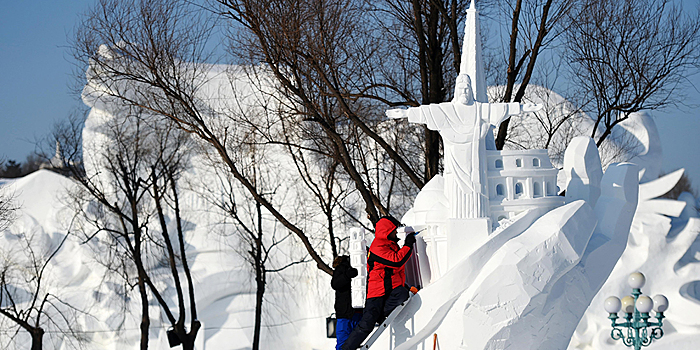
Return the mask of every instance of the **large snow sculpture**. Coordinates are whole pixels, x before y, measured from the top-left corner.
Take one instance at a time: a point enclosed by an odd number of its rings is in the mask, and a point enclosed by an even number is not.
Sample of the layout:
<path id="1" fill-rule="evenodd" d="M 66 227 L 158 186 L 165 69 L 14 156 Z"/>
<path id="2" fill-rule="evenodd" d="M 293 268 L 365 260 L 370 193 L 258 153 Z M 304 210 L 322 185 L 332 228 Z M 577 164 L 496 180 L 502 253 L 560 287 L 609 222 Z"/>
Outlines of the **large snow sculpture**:
<path id="1" fill-rule="evenodd" d="M 453 101 L 402 109 L 393 109 L 386 112 L 389 118 L 407 118 L 409 122 L 427 125 L 430 130 L 438 130 L 443 140 L 445 169 L 443 190 L 447 203 L 447 218 L 441 233 L 445 235 L 448 249 L 447 268 L 459 261 L 488 239 L 492 231 L 504 219 L 511 219 L 528 208 L 540 206 L 550 210 L 562 204 L 563 200 L 556 195 L 556 171 L 551 164 L 545 150 L 496 151 L 492 128 L 511 116 L 539 110 L 542 105 L 513 103 L 488 103 L 481 51 L 478 15 L 473 3 L 467 14 L 460 75 L 456 79 Z M 416 226 L 427 225 L 427 222 L 414 222 Z M 428 245 L 428 251 L 435 250 Z"/>
<path id="2" fill-rule="evenodd" d="M 551 211 L 540 217 L 544 209 L 536 207 L 517 216 L 509 226 L 498 228 L 487 241 L 413 298 L 392 323 L 392 331 L 382 335 L 372 348 L 405 349 L 428 347 L 433 335 L 438 334 L 441 347 L 475 349 L 562 349 L 566 347 L 578 321 L 614 266 L 624 249 L 638 197 L 638 167 L 633 164 L 612 164 L 600 182 L 601 195 L 594 208 L 581 199 Z M 578 153 L 590 159 L 579 161 L 588 164 L 598 157 L 596 153 Z M 582 192 L 585 185 L 572 182 L 572 190 Z M 583 173 L 580 176 L 589 178 L 594 175 Z"/>
<path id="3" fill-rule="evenodd" d="M 486 144 L 487 133 L 491 132 L 491 126 L 498 125 L 510 116 L 539 109 L 537 105 L 522 105 L 518 103 L 491 103 L 475 100 L 473 95 L 471 81 L 468 73 L 461 73 L 456 80 L 454 98 L 451 102 L 413 107 L 406 110 L 396 109 L 386 111 L 389 118 L 408 118 L 409 122 L 426 124 L 429 129 L 439 131 L 444 143 L 444 152 L 446 192 L 450 203 L 449 219 L 465 219 L 488 218 L 488 201 L 486 185 L 486 172 L 485 159 L 487 149 L 496 149 Z"/>
<path id="4" fill-rule="evenodd" d="M 493 122 L 500 122 L 510 114 L 538 108 L 530 106 L 491 104 L 473 98 L 469 76 L 481 76 L 479 41 L 466 39 L 479 36 L 477 15 L 473 2 L 468 12 L 463 58 L 470 57 L 476 62 L 463 63 L 462 77 L 457 80 L 455 98 L 452 102 L 387 112 L 389 117 L 407 117 L 409 121 L 427 124 L 428 128 L 440 131 L 446 146 L 446 163 L 444 179 L 444 199 L 435 193 L 443 179 L 431 181 L 417 197 L 415 206 L 403 218 L 404 222 L 415 227 L 426 226 L 426 242 L 438 244 L 437 237 L 446 236 L 446 249 L 436 249 L 428 244 L 428 254 L 431 266 L 437 262 L 439 275 L 432 273 L 432 283 L 418 293 L 397 316 L 391 324 L 391 331 L 382 334 L 372 348 L 404 349 L 427 348 L 436 333 L 442 348 L 491 349 L 533 349 L 558 350 L 566 347 L 579 320 L 624 250 L 638 199 L 638 167 L 632 163 L 612 164 L 603 175 L 598 149 L 590 138 L 577 138 L 567 151 L 566 170 L 569 175 L 567 204 L 547 186 L 556 183 L 556 173 L 543 150 L 513 151 L 495 154 L 491 132 Z M 494 205 L 523 199 L 527 199 L 491 227 L 489 220 Z M 443 272 L 438 253 L 447 250 L 447 269 Z M 485 89 L 477 80 L 476 93 Z M 501 196 L 489 196 L 492 187 Z M 440 210 L 448 213 L 446 219 L 441 219 Z"/>

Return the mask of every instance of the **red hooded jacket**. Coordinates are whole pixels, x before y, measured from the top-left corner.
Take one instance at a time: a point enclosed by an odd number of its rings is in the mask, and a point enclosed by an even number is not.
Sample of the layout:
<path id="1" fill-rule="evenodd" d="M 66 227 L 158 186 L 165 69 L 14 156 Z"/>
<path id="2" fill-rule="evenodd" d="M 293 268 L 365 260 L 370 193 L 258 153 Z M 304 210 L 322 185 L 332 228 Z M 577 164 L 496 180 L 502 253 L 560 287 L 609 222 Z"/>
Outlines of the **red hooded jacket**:
<path id="1" fill-rule="evenodd" d="M 367 289 L 367 298 L 381 297 L 388 294 L 392 289 L 405 284 L 405 264 L 408 260 L 411 254 L 412 247 L 405 246 L 401 249 L 397 243 L 388 239 L 388 236 L 398 227 L 386 218 L 382 218 L 377 223 L 375 227 L 375 238 L 370 247 L 368 259 L 368 269 L 369 273 Z"/>

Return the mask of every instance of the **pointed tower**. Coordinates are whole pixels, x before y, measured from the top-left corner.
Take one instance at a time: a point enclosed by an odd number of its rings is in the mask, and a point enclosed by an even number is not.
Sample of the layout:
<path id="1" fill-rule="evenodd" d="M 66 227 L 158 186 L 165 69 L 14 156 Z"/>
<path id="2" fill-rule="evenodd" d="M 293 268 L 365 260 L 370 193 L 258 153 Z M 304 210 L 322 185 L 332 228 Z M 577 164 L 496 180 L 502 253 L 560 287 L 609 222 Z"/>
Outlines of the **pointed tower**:
<path id="1" fill-rule="evenodd" d="M 470 77 L 476 102 L 488 103 L 483 60 L 482 55 L 480 27 L 478 13 L 476 9 L 474 0 L 472 0 L 466 16 L 461 60 L 460 67 L 460 74 L 466 74 Z"/>

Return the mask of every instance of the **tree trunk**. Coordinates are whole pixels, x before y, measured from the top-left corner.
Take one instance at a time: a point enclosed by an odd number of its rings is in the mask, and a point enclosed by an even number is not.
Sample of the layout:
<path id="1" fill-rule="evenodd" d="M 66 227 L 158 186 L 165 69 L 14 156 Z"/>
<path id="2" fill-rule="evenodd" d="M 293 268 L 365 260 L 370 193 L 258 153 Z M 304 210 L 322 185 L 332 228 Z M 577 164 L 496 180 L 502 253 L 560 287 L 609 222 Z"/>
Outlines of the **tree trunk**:
<path id="1" fill-rule="evenodd" d="M 440 15 L 435 3 L 429 2 L 427 18 L 423 16 L 423 3 L 418 0 L 412 1 L 414 19 L 413 28 L 418 40 L 418 53 L 421 81 L 422 104 L 440 103 L 444 102 L 445 96 L 442 62 L 444 56 L 438 34 L 438 30 Z M 424 184 L 437 175 L 439 171 L 441 137 L 437 131 L 430 130 L 424 125 L 425 150 Z"/>
<path id="2" fill-rule="evenodd" d="M 252 348 L 252 350 L 259 350 L 260 343 L 261 321 L 263 298 L 265 290 L 265 267 L 263 262 L 262 251 L 263 250 L 262 241 L 263 234 L 262 231 L 262 216 L 261 205 L 256 203 L 258 226 L 257 228 L 258 232 L 255 241 L 254 262 L 256 284 L 256 303 L 255 310 L 254 333 Z"/>
<path id="3" fill-rule="evenodd" d="M 425 144 L 426 151 L 425 156 L 425 173 L 424 182 L 426 183 L 439 173 L 440 149 L 440 144 L 441 138 L 438 131 L 428 129 L 427 126 L 424 126 Z"/>
<path id="4" fill-rule="evenodd" d="M 186 339 L 182 341 L 183 350 L 194 350 L 194 346 L 196 338 L 198 334 L 198 332 L 201 326 L 200 322 L 195 320 L 191 323 L 191 327 L 190 331 L 184 338 Z"/>
<path id="5" fill-rule="evenodd" d="M 255 272 L 260 275 L 256 277 L 257 285 L 256 298 L 255 317 L 254 332 L 254 336 L 252 350 L 259 350 L 261 323 L 262 308 L 264 292 L 265 292 L 265 272 L 263 271 Z"/>
<path id="6" fill-rule="evenodd" d="M 182 349 L 185 350 L 194 350 L 195 337 L 189 336 L 190 335 L 186 336 L 184 340 L 182 340 Z"/>
<path id="7" fill-rule="evenodd" d="M 148 299 L 146 281 L 147 276 L 143 268 L 140 251 L 140 233 L 138 230 L 138 226 L 135 225 L 135 241 L 133 255 L 134 253 L 134 261 L 137 266 L 138 276 L 138 287 L 141 300 L 142 316 L 140 327 L 141 334 L 140 343 L 140 350 L 148 350 L 148 345 L 150 322 Z"/>
<path id="8" fill-rule="evenodd" d="M 31 350 L 42 350 L 42 346 L 44 331 L 41 327 L 37 327 L 30 332 L 32 339 L 32 343 Z"/>
<path id="9" fill-rule="evenodd" d="M 507 137 L 507 132 L 509 124 L 510 118 L 509 118 L 505 120 L 498 126 L 498 134 L 495 141 L 497 150 L 502 150 L 505 144 L 505 141 Z"/>
<path id="10" fill-rule="evenodd" d="M 150 325 L 150 320 L 148 306 L 148 300 L 145 283 L 143 279 L 143 276 L 139 276 L 138 286 L 141 299 L 142 313 L 142 317 L 140 327 L 141 334 L 140 343 L 140 350 L 147 350 L 148 348 L 149 329 Z"/>
<path id="11" fill-rule="evenodd" d="M 332 193 L 329 191 L 328 205 L 326 207 L 326 214 L 328 227 L 329 239 L 330 244 L 333 258 L 338 257 L 338 252 L 337 247 L 335 241 L 335 236 L 333 228 L 333 217 L 331 204 L 332 198 Z"/>

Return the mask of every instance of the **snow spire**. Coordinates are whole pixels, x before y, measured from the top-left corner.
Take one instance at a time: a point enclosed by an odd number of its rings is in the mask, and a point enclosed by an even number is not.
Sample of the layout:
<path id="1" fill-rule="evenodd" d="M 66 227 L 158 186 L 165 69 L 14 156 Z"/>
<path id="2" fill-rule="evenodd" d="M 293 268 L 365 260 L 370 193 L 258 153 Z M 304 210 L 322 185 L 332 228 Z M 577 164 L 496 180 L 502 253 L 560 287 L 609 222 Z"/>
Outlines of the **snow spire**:
<path id="1" fill-rule="evenodd" d="M 488 103 L 486 88 L 484 68 L 481 45 L 480 25 L 479 23 L 478 12 L 475 7 L 475 1 L 472 0 L 466 16 L 460 70 L 460 75 L 467 74 L 470 78 L 476 101 L 484 103 Z"/>

